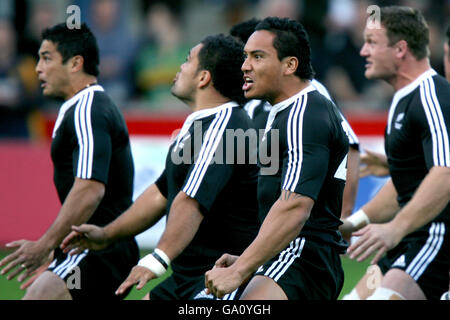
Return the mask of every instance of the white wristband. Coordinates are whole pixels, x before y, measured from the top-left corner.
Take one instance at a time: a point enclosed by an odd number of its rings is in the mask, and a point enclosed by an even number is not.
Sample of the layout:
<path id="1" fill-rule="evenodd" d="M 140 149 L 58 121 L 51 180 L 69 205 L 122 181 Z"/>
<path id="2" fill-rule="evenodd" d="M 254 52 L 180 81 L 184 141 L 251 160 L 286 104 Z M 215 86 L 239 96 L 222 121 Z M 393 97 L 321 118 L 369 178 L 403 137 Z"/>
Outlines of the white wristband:
<path id="1" fill-rule="evenodd" d="M 370 223 L 370 221 L 368 217 L 365 212 L 361 209 L 360 209 L 346 219 L 347 221 L 351 223 L 354 228 L 361 228 Z"/>
<path id="2" fill-rule="evenodd" d="M 165 253 L 165 252 L 157 248 L 155 248 L 154 253 L 156 253 L 161 258 L 162 258 L 167 265 L 167 266 L 171 266 L 170 265 L 171 262 L 169 258 Z"/>
<path id="3" fill-rule="evenodd" d="M 151 271 L 158 277 L 162 276 L 166 271 L 167 269 L 151 254 L 146 255 L 146 256 L 139 260 L 138 265 L 139 266 L 145 267 L 149 269 Z"/>

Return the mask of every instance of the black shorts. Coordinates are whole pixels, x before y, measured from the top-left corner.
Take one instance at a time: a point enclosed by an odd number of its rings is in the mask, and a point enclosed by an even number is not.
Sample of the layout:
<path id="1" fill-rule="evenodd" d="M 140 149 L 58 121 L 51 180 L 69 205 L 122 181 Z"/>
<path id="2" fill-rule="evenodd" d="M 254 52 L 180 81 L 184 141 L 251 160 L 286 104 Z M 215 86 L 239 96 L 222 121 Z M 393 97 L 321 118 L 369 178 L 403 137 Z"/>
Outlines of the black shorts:
<path id="1" fill-rule="evenodd" d="M 292 241 L 288 247 L 258 269 L 255 275 L 260 275 L 268 277 L 274 280 L 282 289 L 287 296 L 289 300 L 336 300 L 342 290 L 344 279 L 344 273 L 342 268 L 339 250 L 331 246 L 323 244 L 319 245 L 318 243 L 303 237 L 299 237 Z"/>
<path id="2" fill-rule="evenodd" d="M 128 293 L 116 297 L 115 292 L 123 281 L 127 278 L 131 270 L 139 262 L 139 250 L 136 241 L 133 239 L 118 242 L 111 245 L 106 249 L 98 251 L 86 251 L 80 254 L 72 256 L 65 254 L 59 249 L 55 249 L 55 258 L 48 269 L 65 281 L 71 295 L 74 300 L 103 299 L 123 299 Z"/>
<path id="3" fill-rule="evenodd" d="M 204 274 L 196 277 L 187 277 L 175 272 L 166 279 L 150 291 L 150 300 L 218 300 L 214 295 L 206 293 Z M 238 300 L 245 288 L 245 284 L 231 293 L 224 296 L 221 300 Z"/>
<path id="4" fill-rule="evenodd" d="M 381 259 L 378 264 L 383 274 L 391 269 L 396 268 L 404 271 L 412 277 L 417 283 L 429 300 L 439 300 L 442 293 L 448 290 L 449 282 L 450 258 L 450 238 L 448 230 L 450 226 L 444 222 L 433 222 L 425 227 L 409 235 L 394 248 L 387 252 L 386 256 Z"/>

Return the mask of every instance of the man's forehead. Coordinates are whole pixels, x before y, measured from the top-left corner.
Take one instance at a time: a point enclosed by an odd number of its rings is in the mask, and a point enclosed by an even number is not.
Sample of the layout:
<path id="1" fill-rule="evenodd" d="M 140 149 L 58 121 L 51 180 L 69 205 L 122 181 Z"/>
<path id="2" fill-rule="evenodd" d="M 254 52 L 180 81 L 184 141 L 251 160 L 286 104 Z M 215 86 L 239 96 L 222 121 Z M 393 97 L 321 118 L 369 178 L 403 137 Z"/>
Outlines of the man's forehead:
<path id="1" fill-rule="evenodd" d="M 273 40 L 275 36 L 275 34 L 269 31 L 265 30 L 257 30 L 250 36 L 244 48 L 245 51 L 248 52 L 256 50 L 261 50 L 263 49 L 265 51 L 270 48 L 275 49 L 273 46 Z"/>
<path id="2" fill-rule="evenodd" d="M 386 35 L 386 31 L 385 28 L 381 27 L 377 28 L 368 26 L 368 27 L 365 28 L 363 33 L 364 37 L 382 37 Z"/>
<path id="3" fill-rule="evenodd" d="M 40 47 L 39 52 L 40 53 L 51 53 L 55 51 L 56 51 L 56 45 L 51 41 L 47 40 L 43 40 Z"/>
<path id="4" fill-rule="evenodd" d="M 199 52 L 203 45 L 204 44 L 200 43 L 190 49 L 189 51 L 189 55 L 192 57 L 197 56 Z"/>

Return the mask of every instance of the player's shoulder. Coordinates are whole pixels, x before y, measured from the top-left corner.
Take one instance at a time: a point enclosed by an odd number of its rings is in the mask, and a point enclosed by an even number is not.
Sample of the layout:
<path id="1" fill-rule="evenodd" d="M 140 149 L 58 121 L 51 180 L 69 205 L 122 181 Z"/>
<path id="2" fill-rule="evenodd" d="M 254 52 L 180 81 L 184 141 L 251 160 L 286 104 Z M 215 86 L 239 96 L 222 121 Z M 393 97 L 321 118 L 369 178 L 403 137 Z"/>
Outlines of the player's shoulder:
<path id="1" fill-rule="evenodd" d="M 337 106 L 330 100 L 318 91 L 316 90 L 312 90 L 314 91 L 309 92 L 306 106 L 309 113 L 313 112 L 326 112 L 333 111 L 337 110 Z"/>
<path id="2" fill-rule="evenodd" d="M 449 81 L 445 78 L 438 74 L 432 77 L 433 82 L 435 91 L 436 91 L 436 95 L 438 99 L 443 101 L 444 102 L 448 105 L 450 104 L 450 85 Z"/>
<path id="3" fill-rule="evenodd" d="M 227 128 L 238 129 L 248 129 L 251 125 L 251 120 L 248 114 L 244 108 L 240 106 L 236 106 L 236 107 L 231 108 L 232 112 L 229 121 L 227 125 Z"/>
<path id="4" fill-rule="evenodd" d="M 94 91 L 93 104 L 96 108 L 107 108 L 105 109 L 112 108 L 117 108 L 117 107 L 108 94 L 103 91 Z"/>
<path id="5" fill-rule="evenodd" d="M 438 74 L 436 74 L 422 80 L 410 93 L 401 98 L 399 103 L 406 103 L 409 109 L 418 111 L 422 112 L 423 109 L 434 108 L 440 104 L 441 109 L 448 109 L 450 106 L 450 85 L 448 81 L 444 78 Z"/>
<path id="6" fill-rule="evenodd" d="M 121 118 L 122 116 L 121 112 L 119 108 L 111 98 L 108 94 L 103 91 L 94 91 L 94 95 L 93 99 L 92 104 L 93 115 L 102 115 L 106 117 L 117 118 L 117 117 Z"/>
<path id="7" fill-rule="evenodd" d="M 450 83 L 447 79 L 442 76 L 438 74 L 435 75 L 431 77 L 436 86 L 444 90 L 450 90 Z"/>

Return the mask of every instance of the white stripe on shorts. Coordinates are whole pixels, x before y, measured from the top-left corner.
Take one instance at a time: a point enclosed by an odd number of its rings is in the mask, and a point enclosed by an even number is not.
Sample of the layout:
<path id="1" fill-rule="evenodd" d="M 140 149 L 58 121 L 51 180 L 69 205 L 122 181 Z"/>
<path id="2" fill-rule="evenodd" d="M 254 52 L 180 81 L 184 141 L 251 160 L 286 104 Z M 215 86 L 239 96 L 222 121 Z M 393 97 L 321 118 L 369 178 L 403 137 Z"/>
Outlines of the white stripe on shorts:
<path id="1" fill-rule="evenodd" d="M 271 278 L 275 281 L 278 281 L 279 279 L 286 271 L 296 258 L 299 258 L 303 249 L 305 242 L 305 238 L 297 238 L 291 242 L 288 248 L 283 251 L 279 254 L 279 259 L 270 266 L 264 275 Z"/>
<path id="2" fill-rule="evenodd" d="M 237 289 L 230 293 L 225 295 L 224 296 L 221 300 L 234 300 L 237 293 L 239 289 L 238 287 Z"/>
<path id="3" fill-rule="evenodd" d="M 433 260 L 439 251 L 442 245 L 444 237 L 445 231 L 445 224 L 442 222 L 438 223 L 432 223 L 429 232 L 429 236 L 425 244 L 416 257 L 412 261 L 406 270 L 406 271 L 413 279 L 417 281 L 423 273 L 428 266 Z"/>
<path id="4" fill-rule="evenodd" d="M 71 262 L 74 258 L 74 256 L 67 255 L 65 260 L 54 269 L 53 270 L 54 273 L 58 274 L 59 271 L 65 268 L 65 266 Z M 56 258 L 54 261 L 55 265 L 57 261 L 57 259 Z"/>
<path id="5" fill-rule="evenodd" d="M 60 276 L 63 280 L 67 275 L 67 274 L 72 272 L 72 271 L 80 262 L 87 254 L 87 251 L 89 250 L 85 250 L 84 252 L 78 255 L 72 265 L 71 263 Z"/>
<path id="6" fill-rule="evenodd" d="M 87 249 L 80 254 L 74 255 L 73 256 L 67 255 L 67 257 L 65 261 L 55 268 L 52 272 L 59 276 L 60 278 L 64 278 L 68 273 L 72 271 L 72 269 L 80 263 L 83 258 L 87 255 L 88 251 L 88 249 Z"/>

